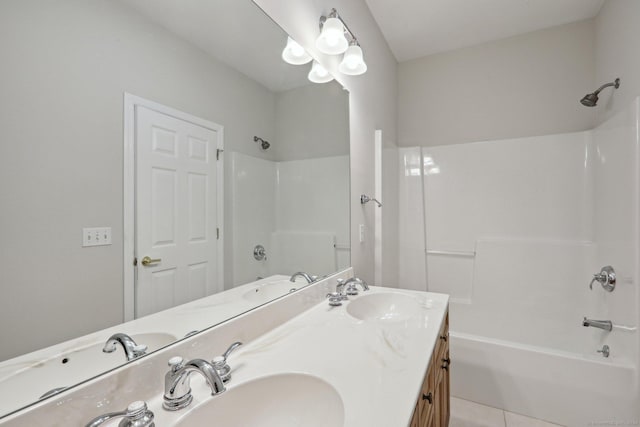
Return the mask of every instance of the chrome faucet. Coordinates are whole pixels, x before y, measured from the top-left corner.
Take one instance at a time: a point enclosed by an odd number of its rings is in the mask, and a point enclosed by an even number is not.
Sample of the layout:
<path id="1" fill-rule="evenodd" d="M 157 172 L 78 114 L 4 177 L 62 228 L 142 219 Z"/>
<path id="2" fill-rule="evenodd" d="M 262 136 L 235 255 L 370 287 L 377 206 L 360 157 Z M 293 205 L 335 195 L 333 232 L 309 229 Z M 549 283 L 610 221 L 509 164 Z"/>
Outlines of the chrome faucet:
<path id="1" fill-rule="evenodd" d="M 148 410 L 146 402 L 142 401 L 137 401 L 130 404 L 125 411 L 107 413 L 99 416 L 90 421 L 85 427 L 97 427 L 110 420 L 117 418 L 124 418 L 119 424 L 119 427 L 154 427 L 154 413 Z"/>
<path id="2" fill-rule="evenodd" d="M 295 283 L 295 279 L 298 277 L 303 277 L 309 284 L 315 282 L 318 278 L 318 276 L 311 276 L 304 272 L 296 272 L 291 276 L 290 281 Z"/>
<path id="3" fill-rule="evenodd" d="M 613 325 L 611 321 L 607 320 L 598 320 L 588 319 L 584 316 L 583 322 L 583 326 L 588 327 L 593 327 L 609 331 L 613 331 L 612 330 Z"/>
<path id="4" fill-rule="evenodd" d="M 165 386 L 163 407 L 168 410 L 175 411 L 185 408 L 190 404 L 193 398 L 190 386 L 190 376 L 193 372 L 197 372 L 203 375 L 211 390 L 212 395 L 220 394 L 226 390 L 225 386 L 220 376 L 213 365 L 207 361 L 202 359 L 194 359 L 184 364 L 183 358 L 178 356 L 170 359 L 169 362 L 170 370 L 165 376 Z"/>
<path id="5" fill-rule="evenodd" d="M 336 292 L 340 294 L 353 295 L 357 295 L 358 291 L 357 286 L 360 285 L 364 291 L 368 291 L 369 288 L 365 281 L 357 277 L 353 277 L 346 280 L 340 279 L 337 280 Z"/>
<path id="6" fill-rule="evenodd" d="M 124 350 L 127 360 L 130 361 L 145 354 L 148 347 L 145 345 L 138 345 L 131 337 L 126 334 L 120 333 L 115 333 L 107 341 L 102 351 L 109 354 L 117 350 L 117 344 L 121 344 Z"/>

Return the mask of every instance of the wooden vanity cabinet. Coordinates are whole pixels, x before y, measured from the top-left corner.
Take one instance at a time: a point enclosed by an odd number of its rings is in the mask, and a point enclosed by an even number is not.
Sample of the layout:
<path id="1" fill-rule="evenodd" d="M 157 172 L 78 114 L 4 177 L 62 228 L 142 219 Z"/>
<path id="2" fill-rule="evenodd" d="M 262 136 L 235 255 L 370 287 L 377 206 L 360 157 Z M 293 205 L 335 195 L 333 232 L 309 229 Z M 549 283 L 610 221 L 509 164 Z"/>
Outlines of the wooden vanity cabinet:
<path id="1" fill-rule="evenodd" d="M 449 352 L 449 320 L 447 311 L 444 321 L 439 333 L 426 375 L 423 381 L 421 392 L 415 408 L 410 427 L 445 427 L 449 425 L 450 410 L 449 367 L 450 363 Z"/>

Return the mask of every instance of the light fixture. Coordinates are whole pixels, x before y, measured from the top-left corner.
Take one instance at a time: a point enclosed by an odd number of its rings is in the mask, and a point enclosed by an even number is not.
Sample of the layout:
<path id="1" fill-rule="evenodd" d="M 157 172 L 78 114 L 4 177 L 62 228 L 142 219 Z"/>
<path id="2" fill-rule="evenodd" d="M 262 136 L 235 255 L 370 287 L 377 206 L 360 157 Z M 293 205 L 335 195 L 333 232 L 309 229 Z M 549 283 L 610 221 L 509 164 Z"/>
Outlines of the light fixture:
<path id="1" fill-rule="evenodd" d="M 308 75 L 308 79 L 312 82 L 317 83 L 325 83 L 333 80 L 333 76 L 318 62 L 314 60 L 312 64 L 312 67 Z"/>
<path id="2" fill-rule="evenodd" d="M 288 37 L 286 46 L 282 53 L 282 57 L 284 61 L 290 64 L 295 65 L 302 65 L 309 62 L 313 59 L 306 51 L 303 47 L 290 37 Z"/>
<path id="3" fill-rule="evenodd" d="M 363 52 L 357 39 L 353 33 L 340 16 L 335 8 L 326 16 L 320 16 L 320 28 L 321 32 L 316 41 L 316 47 L 322 52 L 326 54 L 345 54 L 338 68 L 341 73 L 348 75 L 361 75 L 367 71 L 367 66 L 363 58 Z"/>
<path id="4" fill-rule="evenodd" d="M 363 53 L 361 48 L 356 42 L 354 43 L 352 42 L 346 51 L 342 60 L 338 68 L 341 73 L 348 75 L 359 75 L 364 74 L 367 70 L 367 66 L 363 59 Z"/>
<path id="5" fill-rule="evenodd" d="M 363 74 L 368 70 L 363 58 L 363 52 L 357 39 L 334 7 L 327 16 L 321 16 L 319 24 L 320 28 L 320 34 L 316 40 L 316 47 L 320 52 L 331 55 L 345 54 L 337 68 L 342 74 L 354 76 Z M 289 36 L 286 45 L 282 53 L 283 60 L 290 64 L 299 65 L 308 63 L 312 58 L 301 45 L 296 42 Z M 309 80 L 315 83 L 325 83 L 333 80 L 333 76 L 318 62 L 314 60 L 308 76 Z"/>
<path id="6" fill-rule="evenodd" d="M 344 34 L 345 33 L 343 22 L 338 17 L 336 9 L 332 9 L 329 17 L 321 17 L 320 26 L 321 24 L 321 32 L 316 41 L 316 46 L 322 53 L 329 54 L 342 54 L 347 50 L 349 43 Z"/>

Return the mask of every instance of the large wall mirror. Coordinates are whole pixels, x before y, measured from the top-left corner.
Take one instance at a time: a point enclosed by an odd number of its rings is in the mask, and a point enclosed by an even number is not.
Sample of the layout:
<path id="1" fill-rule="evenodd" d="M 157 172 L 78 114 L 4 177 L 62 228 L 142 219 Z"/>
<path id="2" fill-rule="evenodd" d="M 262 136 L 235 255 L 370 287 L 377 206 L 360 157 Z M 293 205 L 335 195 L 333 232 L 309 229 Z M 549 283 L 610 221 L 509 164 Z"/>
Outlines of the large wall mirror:
<path id="1" fill-rule="evenodd" d="M 130 333 L 121 323 L 132 318 L 150 351 L 278 297 L 307 283 L 299 278 L 294 285 L 281 283 L 297 271 L 322 276 L 349 266 L 349 157 L 348 94 L 338 83 L 314 84 L 306 79 L 310 66 L 292 66 L 280 58 L 288 36 L 249 0 L 59 0 L 4 0 L 0 5 L 0 95 L 2 232 L 0 322 L 0 395 L 15 395 L 16 381 L 23 386 L 36 378 L 40 384 L 29 396 L 2 403 L 0 417 L 30 403 L 54 388 L 69 386 L 114 367 L 113 362 L 102 363 L 104 338 L 95 331 Z M 198 129 L 184 131 L 189 156 L 213 163 L 208 172 L 188 170 L 186 187 L 160 174 L 145 192 L 137 180 L 146 173 L 137 162 L 144 157 L 138 145 L 148 129 L 152 151 L 172 152 L 171 133 L 192 125 Z M 186 261 L 186 274 L 172 276 L 165 264 L 170 257 L 153 251 L 172 242 L 157 237 L 146 253 L 138 253 L 142 227 L 161 234 L 180 227 L 185 216 L 193 220 L 187 227 L 191 240 L 212 242 L 210 255 L 197 262 Z M 198 313 L 199 324 L 185 322 L 184 316 L 173 322 L 183 328 L 168 332 L 153 321 L 158 314 L 176 312 L 186 304 Z M 74 366 L 67 382 L 43 382 L 42 371 L 63 366 Z M 140 292 L 134 280 L 150 272 L 157 272 L 147 292 Z M 135 139 L 131 159 L 125 145 L 127 131 Z M 74 347 L 60 344 L 84 336 Z M 173 167 L 160 162 L 159 168 L 166 172 Z M 118 364 L 127 361 L 118 348 Z M 152 261 L 143 267 L 141 261 L 147 254 Z M 84 357 L 89 361 L 80 367 L 75 361 Z M 210 172 L 213 182 L 199 179 Z M 133 124 L 125 106 L 133 108 Z M 41 371 L 31 379 L 35 365 Z M 268 284 L 281 284 L 266 292 Z M 261 296 L 247 299 L 248 292 Z M 173 251 L 182 254 L 192 249 Z"/>

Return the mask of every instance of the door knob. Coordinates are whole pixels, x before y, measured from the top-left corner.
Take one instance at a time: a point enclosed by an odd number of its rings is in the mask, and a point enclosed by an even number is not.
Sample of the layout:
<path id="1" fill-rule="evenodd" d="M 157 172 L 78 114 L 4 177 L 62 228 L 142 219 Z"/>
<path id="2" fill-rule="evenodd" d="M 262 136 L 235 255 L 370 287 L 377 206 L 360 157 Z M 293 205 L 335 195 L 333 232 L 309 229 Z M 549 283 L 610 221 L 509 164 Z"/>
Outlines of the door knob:
<path id="1" fill-rule="evenodd" d="M 161 259 L 160 258 L 156 259 L 153 259 L 148 256 L 146 256 L 141 260 L 141 264 L 144 266 L 151 266 L 160 262 L 161 262 Z"/>

